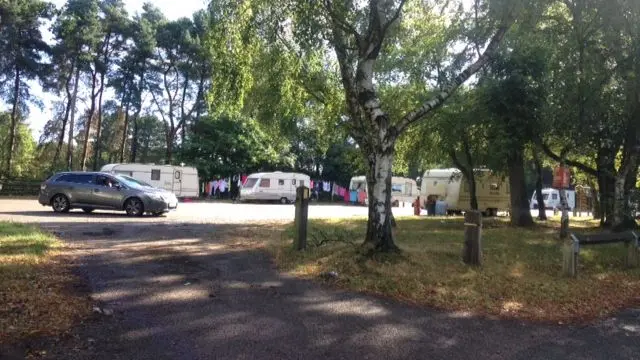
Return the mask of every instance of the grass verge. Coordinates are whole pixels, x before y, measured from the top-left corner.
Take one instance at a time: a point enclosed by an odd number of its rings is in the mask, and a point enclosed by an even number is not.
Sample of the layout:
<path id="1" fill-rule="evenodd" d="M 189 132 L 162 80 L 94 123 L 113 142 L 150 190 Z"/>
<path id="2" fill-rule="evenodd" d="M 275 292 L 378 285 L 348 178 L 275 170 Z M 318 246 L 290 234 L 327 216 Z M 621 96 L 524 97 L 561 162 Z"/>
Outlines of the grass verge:
<path id="1" fill-rule="evenodd" d="M 293 229 L 289 228 L 281 239 L 274 242 L 270 249 L 280 269 L 301 277 L 313 278 L 330 271 L 336 271 L 340 276 L 330 281 L 342 288 L 386 296 L 408 302 L 445 310 L 470 312 L 476 314 L 550 322 L 584 322 L 606 315 L 626 307 L 640 304 L 640 269 L 626 269 L 624 265 L 626 249 L 623 243 L 581 248 L 578 279 L 570 279 L 562 276 L 562 256 L 560 243 L 557 239 L 558 222 L 553 220 L 530 229 L 511 228 L 504 220 L 485 220 L 483 231 L 484 267 L 476 269 L 462 264 L 463 222 L 462 218 L 399 218 L 395 232 L 398 246 L 404 251 L 399 255 L 366 255 L 359 245 L 365 234 L 365 220 L 321 221 L 310 221 L 309 234 L 310 249 L 304 252 L 296 252 L 291 248 Z M 572 222 L 572 230 L 584 232 L 595 231 L 594 222 L 577 220 Z"/>
<path id="2" fill-rule="evenodd" d="M 52 235 L 41 231 L 34 226 L 12 223 L 0 222 L 0 343 L 13 343 L 32 337 L 54 335 L 64 331 L 72 326 L 76 320 L 89 312 L 90 308 L 88 300 L 73 291 L 73 285 L 77 280 L 70 272 L 62 257 L 64 250 L 61 243 Z"/>

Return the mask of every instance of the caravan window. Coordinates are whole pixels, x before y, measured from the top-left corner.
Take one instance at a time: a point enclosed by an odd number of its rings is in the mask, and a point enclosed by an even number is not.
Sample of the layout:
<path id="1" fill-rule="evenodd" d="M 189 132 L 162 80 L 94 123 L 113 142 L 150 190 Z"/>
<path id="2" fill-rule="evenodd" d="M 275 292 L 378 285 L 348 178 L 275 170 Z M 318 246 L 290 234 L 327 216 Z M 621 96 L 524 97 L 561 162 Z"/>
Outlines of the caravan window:
<path id="1" fill-rule="evenodd" d="M 259 187 L 264 188 L 269 188 L 270 186 L 270 179 L 266 178 L 268 179 L 261 179 L 259 186 Z"/>
<path id="2" fill-rule="evenodd" d="M 392 184 L 392 192 L 397 192 L 402 193 L 402 184 Z"/>
<path id="3" fill-rule="evenodd" d="M 558 198 L 558 194 L 554 193 L 553 195 L 552 193 L 552 200 L 557 200 Z"/>
<path id="4" fill-rule="evenodd" d="M 161 170 L 157 169 L 153 169 L 152 171 L 151 169 L 151 180 L 154 181 L 158 181 L 160 180 Z"/>
<path id="5" fill-rule="evenodd" d="M 543 200 L 547 201 L 549 196 L 549 194 L 543 194 Z"/>
<path id="6" fill-rule="evenodd" d="M 293 179 L 292 181 L 292 185 L 296 185 L 296 179 Z"/>
<path id="7" fill-rule="evenodd" d="M 283 186 L 285 183 L 284 179 L 279 179 L 278 181 L 278 185 L 281 186 Z"/>

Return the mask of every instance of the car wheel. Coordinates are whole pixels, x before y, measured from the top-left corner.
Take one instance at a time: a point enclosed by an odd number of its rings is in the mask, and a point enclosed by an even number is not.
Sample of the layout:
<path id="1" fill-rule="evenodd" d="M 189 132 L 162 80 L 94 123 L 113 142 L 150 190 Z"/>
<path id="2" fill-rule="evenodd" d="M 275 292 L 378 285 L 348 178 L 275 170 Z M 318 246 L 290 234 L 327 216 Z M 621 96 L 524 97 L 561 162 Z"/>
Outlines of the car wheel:
<path id="1" fill-rule="evenodd" d="M 59 194 L 55 196 L 54 196 L 51 202 L 52 207 L 54 211 L 54 212 L 61 213 L 65 213 L 69 211 L 70 209 L 70 204 L 68 199 L 65 195 Z"/>
<path id="2" fill-rule="evenodd" d="M 95 210 L 92 208 L 82 208 L 83 212 L 84 212 L 88 214 L 92 213 Z"/>
<path id="3" fill-rule="evenodd" d="M 144 213 L 144 206 L 141 200 L 137 198 L 131 198 L 126 201 L 125 206 L 124 208 L 128 216 L 142 216 Z"/>
<path id="4" fill-rule="evenodd" d="M 286 197 L 282 197 L 280 200 L 280 203 L 283 204 L 288 204 L 289 202 L 287 198 Z"/>

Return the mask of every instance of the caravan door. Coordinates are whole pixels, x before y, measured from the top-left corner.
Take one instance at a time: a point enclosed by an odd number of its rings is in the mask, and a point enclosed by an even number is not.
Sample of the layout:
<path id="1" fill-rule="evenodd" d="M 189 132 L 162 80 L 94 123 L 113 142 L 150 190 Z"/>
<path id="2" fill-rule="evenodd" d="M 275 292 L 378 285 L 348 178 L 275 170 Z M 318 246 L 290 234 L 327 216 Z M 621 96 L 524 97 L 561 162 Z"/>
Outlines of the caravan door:
<path id="1" fill-rule="evenodd" d="M 183 171 L 174 169 L 173 174 L 173 179 L 172 192 L 177 196 L 181 196 L 182 190 L 182 172 Z"/>

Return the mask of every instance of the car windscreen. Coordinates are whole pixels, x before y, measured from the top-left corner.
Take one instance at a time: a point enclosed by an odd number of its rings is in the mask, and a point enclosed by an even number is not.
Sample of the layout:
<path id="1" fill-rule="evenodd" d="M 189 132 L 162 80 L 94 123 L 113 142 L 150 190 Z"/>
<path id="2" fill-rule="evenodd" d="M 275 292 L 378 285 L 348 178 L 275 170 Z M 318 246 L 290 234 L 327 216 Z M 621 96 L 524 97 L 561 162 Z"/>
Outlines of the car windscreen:
<path id="1" fill-rule="evenodd" d="M 141 188 L 147 187 L 148 186 L 142 185 L 139 181 L 120 175 L 115 175 L 114 178 L 116 179 L 126 186 L 130 188 L 140 189 Z"/>
<path id="2" fill-rule="evenodd" d="M 259 180 L 256 178 L 248 178 L 243 186 L 243 188 L 248 189 L 253 188 L 257 182 Z"/>
<path id="3" fill-rule="evenodd" d="M 141 186 L 148 187 L 153 187 L 153 186 L 143 181 L 130 177 L 131 176 L 121 175 L 120 174 L 116 177 L 120 179 L 125 179 L 129 181 L 137 184 Z"/>

